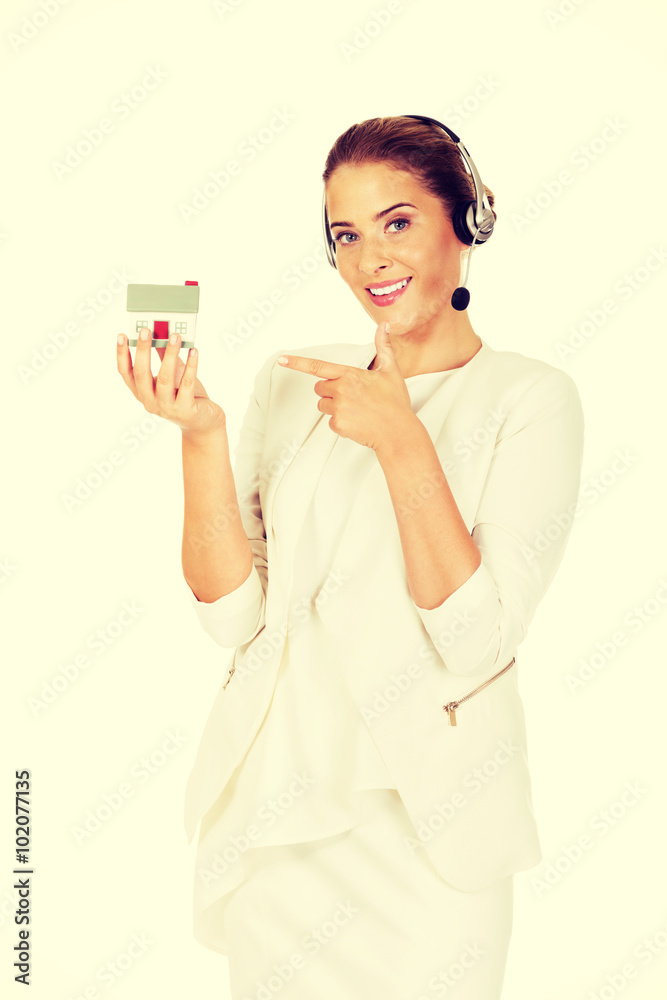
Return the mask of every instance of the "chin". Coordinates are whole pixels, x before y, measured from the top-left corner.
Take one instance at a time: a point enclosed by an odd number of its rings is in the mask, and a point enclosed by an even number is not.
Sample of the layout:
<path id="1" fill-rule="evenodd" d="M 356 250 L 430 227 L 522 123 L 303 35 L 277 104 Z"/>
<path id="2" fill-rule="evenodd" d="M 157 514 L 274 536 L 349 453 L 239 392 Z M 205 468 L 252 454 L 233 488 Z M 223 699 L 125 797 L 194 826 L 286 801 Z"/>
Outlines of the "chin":
<path id="1" fill-rule="evenodd" d="M 398 315 L 395 311 L 392 318 L 392 308 L 374 308 L 368 306 L 368 304 L 362 301 L 366 314 L 370 317 L 376 326 L 386 322 L 390 322 L 390 334 L 407 332 L 410 328 L 411 324 L 411 319 L 406 319 L 404 315 Z"/>

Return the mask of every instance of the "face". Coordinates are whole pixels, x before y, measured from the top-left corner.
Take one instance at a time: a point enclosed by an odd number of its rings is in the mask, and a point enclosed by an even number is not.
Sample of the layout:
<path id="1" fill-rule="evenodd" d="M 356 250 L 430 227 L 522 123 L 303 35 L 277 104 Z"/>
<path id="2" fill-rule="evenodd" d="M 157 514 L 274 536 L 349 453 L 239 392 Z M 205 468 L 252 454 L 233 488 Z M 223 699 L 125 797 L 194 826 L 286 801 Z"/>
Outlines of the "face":
<path id="1" fill-rule="evenodd" d="M 389 321 L 391 335 L 423 331 L 426 335 L 445 317 L 452 314 L 451 296 L 460 281 L 461 251 L 467 248 L 456 237 L 442 202 L 427 191 L 411 173 L 380 163 L 366 163 L 358 165 L 345 164 L 334 171 L 326 185 L 326 203 L 332 236 L 336 242 L 336 261 L 339 272 L 375 323 Z"/>

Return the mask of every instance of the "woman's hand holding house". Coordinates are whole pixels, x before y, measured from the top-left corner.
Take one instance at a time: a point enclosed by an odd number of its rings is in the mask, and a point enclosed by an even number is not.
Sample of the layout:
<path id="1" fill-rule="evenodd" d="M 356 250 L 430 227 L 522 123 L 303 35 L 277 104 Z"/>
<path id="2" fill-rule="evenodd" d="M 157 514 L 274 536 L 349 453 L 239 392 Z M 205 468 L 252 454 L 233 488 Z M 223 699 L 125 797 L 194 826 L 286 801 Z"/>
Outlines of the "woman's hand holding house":
<path id="1" fill-rule="evenodd" d="M 178 353 L 181 346 L 180 334 L 171 334 L 167 348 L 156 348 L 162 362 L 156 377 L 151 374 L 151 348 L 152 334 L 145 326 L 138 337 L 134 363 L 131 357 L 128 337 L 119 333 L 117 347 L 117 367 L 126 385 L 148 412 L 162 417 L 175 423 L 189 437 L 202 437 L 214 432 L 226 429 L 226 416 L 221 407 L 210 399 L 202 384 L 197 378 L 198 351 L 194 348 L 190 349 L 186 363 L 179 358 Z"/>

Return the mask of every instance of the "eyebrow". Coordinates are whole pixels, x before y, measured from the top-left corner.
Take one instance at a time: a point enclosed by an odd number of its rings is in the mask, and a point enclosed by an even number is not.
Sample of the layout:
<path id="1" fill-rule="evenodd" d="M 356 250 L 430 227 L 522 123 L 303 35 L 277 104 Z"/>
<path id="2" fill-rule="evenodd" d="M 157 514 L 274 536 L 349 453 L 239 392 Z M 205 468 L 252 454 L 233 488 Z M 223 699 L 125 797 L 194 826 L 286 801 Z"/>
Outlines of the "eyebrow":
<path id="1" fill-rule="evenodd" d="M 375 215 L 372 221 L 376 222 L 381 218 L 388 214 L 395 209 L 401 207 L 408 207 L 417 208 L 411 203 L 398 203 L 386 209 L 381 211 Z M 346 221 L 339 221 L 330 223 L 330 228 L 333 228 L 337 226 L 342 226 L 354 228 L 353 223 Z"/>

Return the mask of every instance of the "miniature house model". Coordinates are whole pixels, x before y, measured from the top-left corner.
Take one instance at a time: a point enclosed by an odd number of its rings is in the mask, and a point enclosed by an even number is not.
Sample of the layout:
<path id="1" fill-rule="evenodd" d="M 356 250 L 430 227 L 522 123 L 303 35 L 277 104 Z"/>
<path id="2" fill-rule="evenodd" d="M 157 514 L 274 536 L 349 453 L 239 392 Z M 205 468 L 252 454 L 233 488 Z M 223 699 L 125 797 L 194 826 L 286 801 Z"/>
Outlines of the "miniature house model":
<path id="1" fill-rule="evenodd" d="M 139 332 L 145 325 L 153 333 L 152 346 L 159 347 L 166 347 L 171 333 L 180 334 L 182 348 L 194 347 L 196 322 L 199 303 L 200 288 L 197 281 L 186 281 L 184 285 L 127 284 L 127 332 L 130 346 L 136 346 Z"/>

